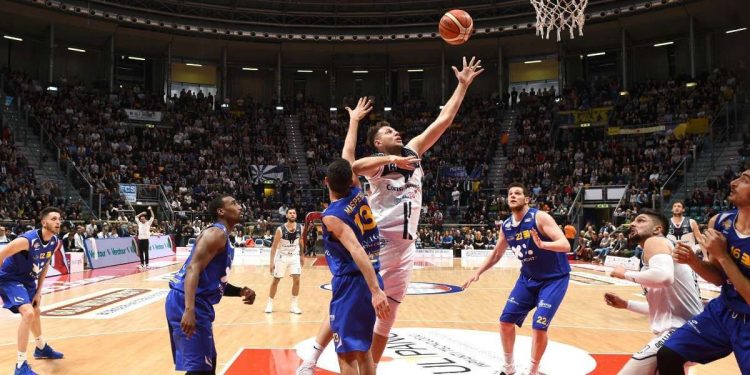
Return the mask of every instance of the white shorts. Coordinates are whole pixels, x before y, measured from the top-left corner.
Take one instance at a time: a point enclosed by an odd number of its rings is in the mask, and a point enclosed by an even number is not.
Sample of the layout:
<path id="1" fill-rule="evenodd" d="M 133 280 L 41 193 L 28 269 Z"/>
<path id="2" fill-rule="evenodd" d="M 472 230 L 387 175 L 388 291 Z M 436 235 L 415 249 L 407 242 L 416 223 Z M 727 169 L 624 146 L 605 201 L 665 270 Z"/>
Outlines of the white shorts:
<path id="1" fill-rule="evenodd" d="M 274 260 L 274 267 L 273 278 L 282 278 L 286 276 L 286 274 L 295 275 L 301 275 L 301 268 L 300 259 L 298 255 L 287 255 L 277 254 Z"/>
<path id="2" fill-rule="evenodd" d="M 656 336 L 638 352 L 634 354 L 631 358 L 620 371 L 618 375 L 630 375 L 655 374 L 657 369 L 657 358 L 656 356 L 658 351 L 676 329 L 670 329 Z"/>
<path id="3" fill-rule="evenodd" d="M 395 241 L 387 239 L 381 237 L 380 264 L 380 274 L 383 280 L 384 286 L 384 291 L 389 298 L 399 303 L 405 298 L 413 267 L 416 248 L 414 241 Z"/>

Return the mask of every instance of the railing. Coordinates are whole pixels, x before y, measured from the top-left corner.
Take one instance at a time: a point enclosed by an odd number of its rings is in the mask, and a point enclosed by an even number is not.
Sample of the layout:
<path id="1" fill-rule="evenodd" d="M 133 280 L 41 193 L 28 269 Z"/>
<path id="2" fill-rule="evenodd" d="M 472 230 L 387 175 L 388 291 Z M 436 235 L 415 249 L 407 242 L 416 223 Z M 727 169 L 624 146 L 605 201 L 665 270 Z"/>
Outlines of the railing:
<path id="1" fill-rule="evenodd" d="M 572 203 L 567 215 L 567 222 L 572 224 L 576 227 L 579 227 L 577 220 L 580 215 L 583 197 L 584 188 L 580 187 Z"/>
<path id="2" fill-rule="evenodd" d="M 167 198 L 162 186 L 160 184 L 158 189 L 160 197 L 160 205 L 169 221 L 174 222 L 175 217 L 174 212 L 168 199 Z"/>
<path id="3" fill-rule="evenodd" d="M 660 188 L 659 190 L 660 200 L 660 209 L 665 209 L 665 203 L 664 192 L 666 188 L 670 187 L 670 197 L 674 194 L 675 189 L 672 187 L 676 187 L 679 182 L 678 178 L 687 176 L 688 157 L 684 157 L 680 162 L 675 169 Z M 652 199 L 652 208 L 656 210 L 656 199 Z M 682 176 L 677 173 L 682 169 L 683 171 Z"/>
<path id="4" fill-rule="evenodd" d="M 83 199 L 83 203 L 88 209 L 91 215 L 96 219 L 99 217 L 93 211 L 93 205 L 95 194 L 93 185 L 76 166 L 75 163 L 63 156 L 64 154 L 60 147 L 51 136 L 47 130 L 43 127 L 36 117 L 26 112 L 24 116 L 27 126 L 33 129 L 38 129 L 40 137 L 40 147 L 46 147 L 52 151 L 55 156 L 59 169 L 64 171 L 66 178 L 78 192 Z M 69 192 L 66 184 L 64 188 L 65 195 L 69 197 Z"/>

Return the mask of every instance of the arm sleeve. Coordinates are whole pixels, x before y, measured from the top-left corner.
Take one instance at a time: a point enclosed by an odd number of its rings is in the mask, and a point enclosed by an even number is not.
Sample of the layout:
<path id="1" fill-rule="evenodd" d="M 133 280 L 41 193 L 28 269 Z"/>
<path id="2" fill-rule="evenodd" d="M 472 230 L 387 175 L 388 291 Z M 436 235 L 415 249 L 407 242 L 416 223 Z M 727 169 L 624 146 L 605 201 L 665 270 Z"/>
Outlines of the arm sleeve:
<path id="1" fill-rule="evenodd" d="M 627 303 L 627 310 L 646 315 L 650 314 L 649 313 L 649 306 L 647 302 L 639 301 L 628 300 Z"/>
<path id="2" fill-rule="evenodd" d="M 649 269 L 645 271 L 629 271 L 625 272 L 625 279 L 638 283 L 646 287 L 658 288 L 670 286 L 674 281 L 674 263 L 672 257 L 668 254 L 656 254 L 649 259 Z"/>

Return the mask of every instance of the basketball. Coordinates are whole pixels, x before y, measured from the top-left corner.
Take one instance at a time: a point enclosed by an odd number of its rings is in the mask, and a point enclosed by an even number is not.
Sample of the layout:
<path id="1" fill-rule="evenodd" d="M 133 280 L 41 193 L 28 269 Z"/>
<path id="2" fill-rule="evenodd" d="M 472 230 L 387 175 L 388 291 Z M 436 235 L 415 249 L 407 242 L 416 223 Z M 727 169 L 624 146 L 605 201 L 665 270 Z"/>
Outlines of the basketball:
<path id="1" fill-rule="evenodd" d="M 443 40 L 449 44 L 454 45 L 460 45 L 467 41 L 473 32 L 473 20 L 467 12 L 459 9 L 455 9 L 447 12 L 443 15 L 439 23 L 439 31 Z"/>

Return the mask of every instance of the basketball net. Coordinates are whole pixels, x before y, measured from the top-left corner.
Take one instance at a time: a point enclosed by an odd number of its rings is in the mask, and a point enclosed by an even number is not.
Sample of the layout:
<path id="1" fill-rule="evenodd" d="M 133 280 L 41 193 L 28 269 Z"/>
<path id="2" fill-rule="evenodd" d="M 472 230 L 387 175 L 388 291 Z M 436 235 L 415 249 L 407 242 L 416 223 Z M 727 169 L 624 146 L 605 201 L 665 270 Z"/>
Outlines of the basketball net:
<path id="1" fill-rule="evenodd" d="M 530 0 L 535 9 L 537 17 L 536 26 L 537 34 L 545 39 L 549 39 L 550 32 L 555 30 L 557 35 L 557 41 L 561 41 L 561 31 L 567 29 L 572 40 L 575 37 L 574 32 L 577 27 L 580 36 L 583 36 L 583 28 L 585 21 L 585 16 L 584 12 L 589 0 Z"/>

